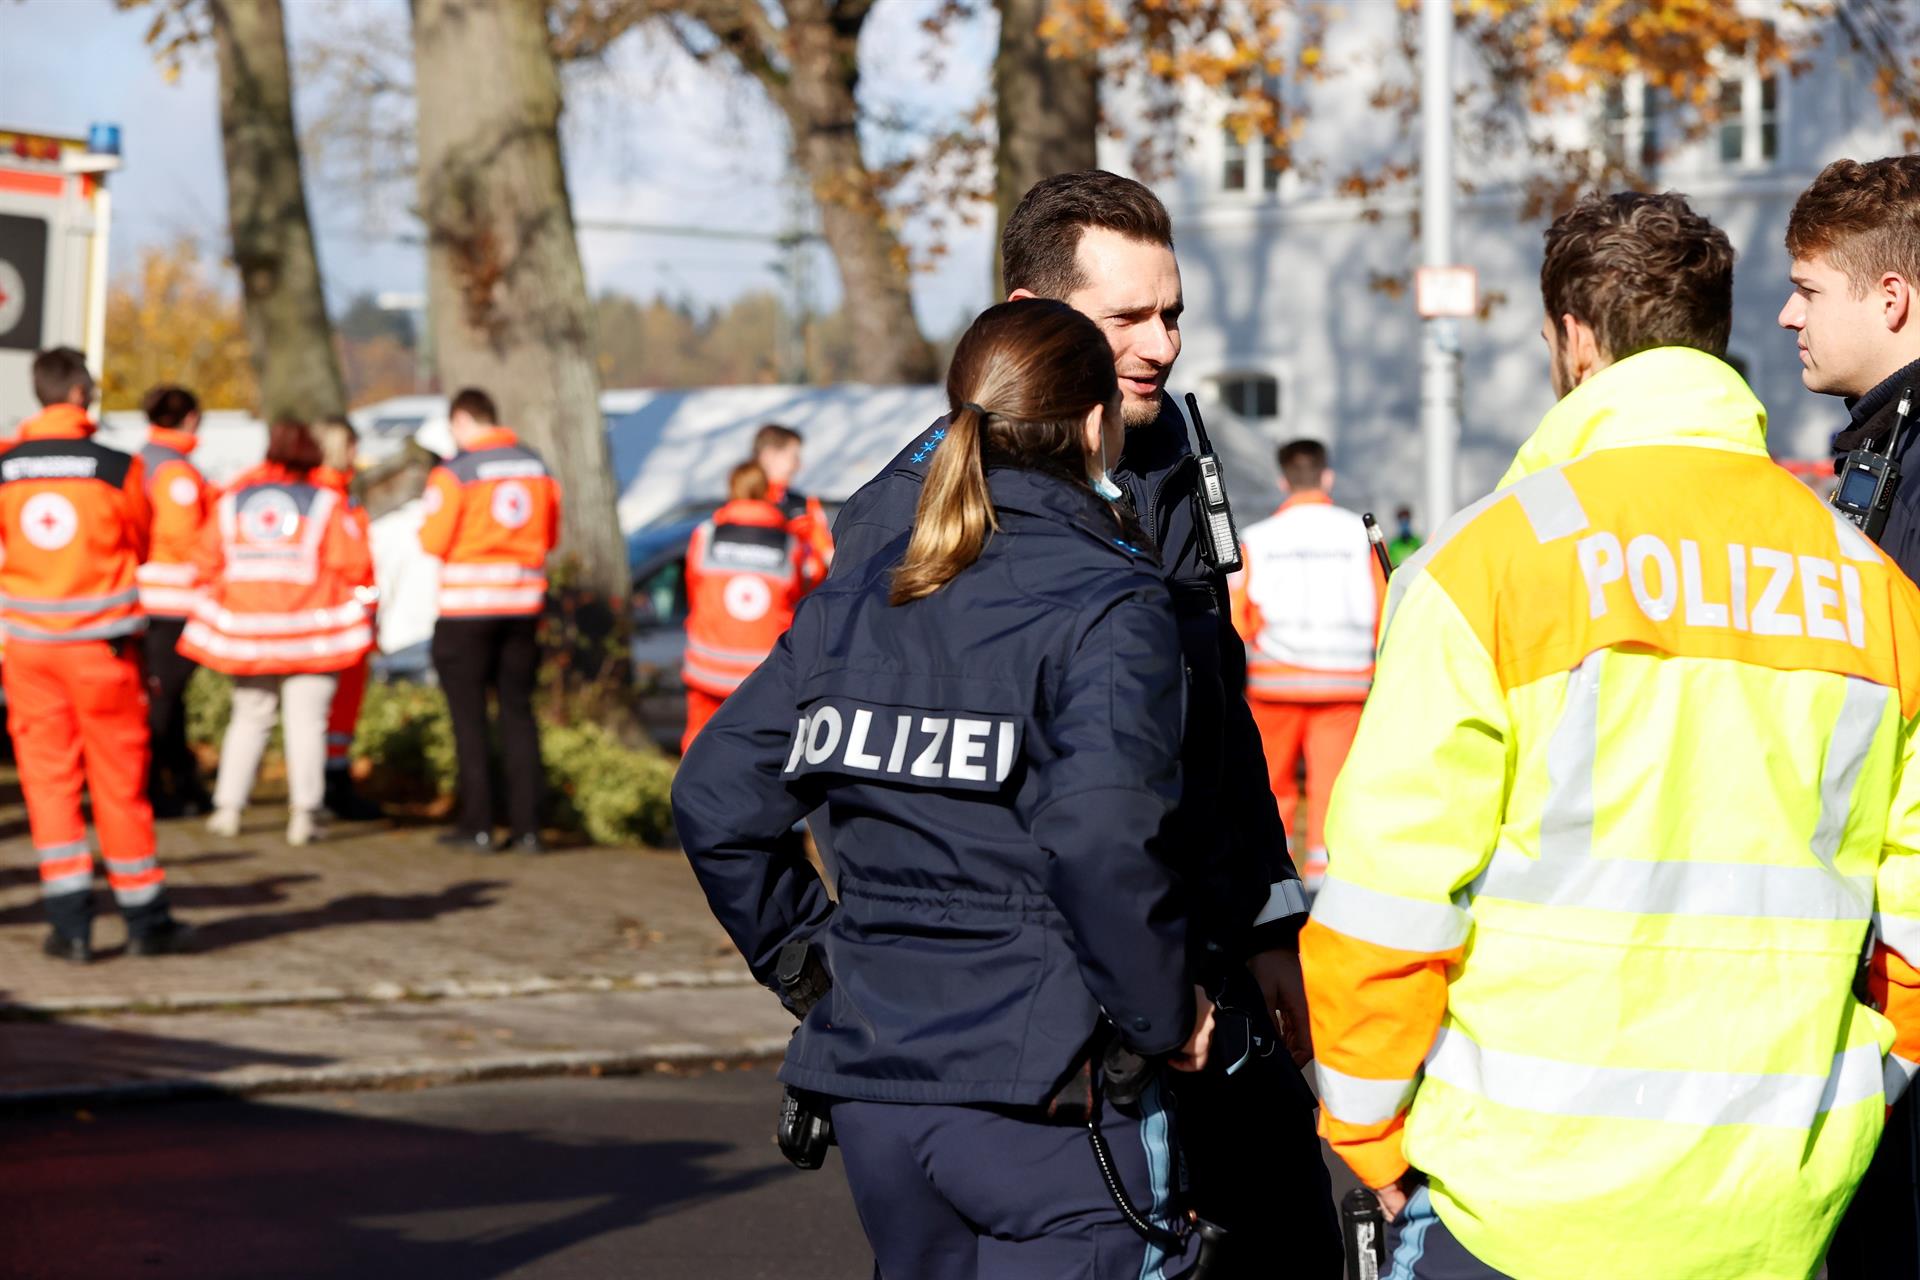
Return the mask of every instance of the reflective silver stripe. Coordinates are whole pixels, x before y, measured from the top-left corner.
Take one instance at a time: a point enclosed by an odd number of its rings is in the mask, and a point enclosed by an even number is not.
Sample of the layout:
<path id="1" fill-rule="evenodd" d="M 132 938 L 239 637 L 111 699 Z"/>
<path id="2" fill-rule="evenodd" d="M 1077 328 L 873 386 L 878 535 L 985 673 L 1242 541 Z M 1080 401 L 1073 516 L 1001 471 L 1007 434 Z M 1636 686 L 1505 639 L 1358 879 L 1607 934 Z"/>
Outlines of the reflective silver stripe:
<path id="1" fill-rule="evenodd" d="M 1455 905 L 1389 894 L 1344 880 L 1330 876 L 1313 903 L 1312 920 L 1349 937 L 1376 945 L 1407 951 L 1440 953 L 1463 945 L 1473 924 L 1468 912 Z"/>
<path id="2" fill-rule="evenodd" d="M 194 589 L 142 586 L 140 594 L 140 603 L 143 610 L 149 614 L 161 613 L 170 616 L 185 616 L 192 613 L 202 599 L 200 592 Z"/>
<path id="3" fill-rule="evenodd" d="M 1304 890 L 1299 880 L 1290 878 L 1274 882 L 1270 887 L 1268 898 L 1254 922 L 1254 927 L 1306 913 L 1309 909 Z"/>
<path id="4" fill-rule="evenodd" d="M 1317 676 L 1299 675 L 1277 676 L 1249 672 L 1248 680 L 1249 687 L 1267 689 L 1305 689 L 1332 688 L 1366 693 L 1371 687 L 1373 679 L 1369 676 L 1337 676 L 1333 675 Z"/>
<path id="5" fill-rule="evenodd" d="M 1882 559 L 1881 553 L 1863 533 L 1847 519 L 1829 509 L 1833 517 L 1839 544 L 1843 557 L 1849 560 L 1867 563 L 1879 563 Z"/>
<path id="6" fill-rule="evenodd" d="M 1592 776 L 1598 738 L 1597 713 L 1602 652 L 1591 655 L 1569 676 L 1562 716 L 1547 747 L 1548 793 L 1542 812 L 1538 860 L 1506 848 L 1498 850 L 1473 888 L 1474 896 L 1625 913 L 1828 920 L 1867 919 L 1872 905 L 1872 876 L 1841 877 L 1830 866 L 1785 866 L 1732 862 L 1598 858 L 1593 855 L 1594 802 Z M 1849 744 L 1873 738 L 1865 707 L 1885 700 L 1885 690 L 1861 680 L 1862 691 L 1851 688 L 1829 755 L 1830 772 L 1823 790 L 1823 824 L 1827 805 L 1843 822 L 1864 747 Z"/>
<path id="7" fill-rule="evenodd" d="M 159 897 L 163 890 L 163 883 L 157 882 L 130 889 L 114 888 L 113 893 L 117 904 L 123 908 L 129 908 L 147 905 Z"/>
<path id="8" fill-rule="evenodd" d="M 203 601 L 195 610 L 196 617 L 226 634 L 234 636 L 279 636 L 318 631 L 335 630 L 367 620 L 366 607 L 356 599 L 333 607 L 279 612 L 238 612 Z"/>
<path id="9" fill-rule="evenodd" d="M 43 847 L 36 850 L 38 860 L 42 863 L 67 859 L 85 854 L 91 855 L 91 847 L 87 840 L 82 840 L 54 846 Z"/>
<path id="10" fill-rule="evenodd" d="M 1852 796 L 1862 768 L 1869 755 L 1885 714 L 1892 691 L 1885 687 L 1858 677 L 1847 677 L 1843 701 L 1827 744 L 1821 783 L 1821 812 L 1811 840 L 1811 851 L 1823 866 L 1832 871 L 1852 808 Z M 1871 910 L 1871 894 L 1864 906 Z"/>
<path id="11" fill-rule="evenodd" d="M 538 612 L 544 606 L 545 586 L 535 586 L 528 588 L 496 588 L 488 587 L 466 588 L 443 588 L 439 594 L 439 606 L 442 614 L 465 613 L 488 611 Z"/>
<path id="12" fill-rule="evenodd" d="M 69 894 L 90 892 L 93 884 L 92 870 L 87 870 L 55 878 L 42 878 L 42 892 L 44 897 L 51 897 Z"/>
<path id="13" fill-rule="evenodd" d="M 1920 918 L 1905 916 L 1891 916 L 1877 912 L 1873 917 L 1874 932 L 1881 942 L 1916 967 L 1920 967 Z"/>
<path id="14" fill-rule="evenodd" d="M 1519 502 L 1539 542 L 1546 543 L 1580 532 L 1588 527 L 1589 519 L 1562 470 L 1556 468 L 1525 477 L 1511 486 L 1511 491 Z"/>
<path id="15" fill-rule="evenodd" d="M 1911 1083 L 1916 1071 L 1920 1071 L 1920 1065 L 1895 1054 L 1889 1054 L 1886 1059 L 1883 1068 L 1883 1090 L 1887 1105 L 1891 1106 L 1902 1096 Z"/>
<path id="16" fill-rule="evenodd" d="M 189 563 L 168 563 L 148 562 L 140 565 L 136 572 L 136 580 L 142 584 L 150 584 L 166 586 L 192 586 L 198 577 L 196 567 Z"/>
<path id="17" fill-rule="evenodd" d="M 441 584 L 471 585 L 512 585 L 536 581 L 544 585 L 546 577 L 544 569 L 512 563 L 492 563 L 478 564 L 455 563 L 442 565 L 440 578 Z"/>
<path id="18" fill-rule="evenodd" d="M 115 876 L 132 876 L 156 869 L 159 865 L 156 856 L 149 855 L 136 859 L 120 861 L 103 855 L 103 859 L 110 877 Z"/>
<path id="19" fill-rule="evenodd" d="M 102 596 L 76 597 L 54 600 L 33 600 L 10 595 L 7 600 L 7 607 L 16 612 L 47 615 L 64 615 L 83 614 L 136 603 L 139 597 L 137 587 L 131 587 L 121 591 Z"/>
<path id="20" fill-rule="evenodd" d="M 328 657 L 372 646 L 371 628 L 364 623 L 339 633 L 306 637 L 271 639 L 245 639 L 230 637 L 214 630 L 197 618 L 187 624 L 182 637 L 183 643 L 189 643 L 214 656 L 244 661 L 268 659 L 296 659 Z"/>
<path id="21" fill-rule="evenodd" d="M 8 638 L 33 642 L 65 643 L 114 638 L 144 631 L 148 620 L 142 615 L 132 615 L 94 626 L 60 631 L 47 630 L 8 620 L 0 621 L 0 629 Z"/>
<path id="22" fill-rule="evenodd" d="M 745 672 L 722 671 L 700 666 L 696 660 L 686 659 L 682 667 L 683 679 L 689 678 L 700 680 L 729 691 L 737 688 L 748 678 Z"/>
<path id="23" fill-rule="evenodd" d="M 686 643 L 686 649 L 689 654 L 695 654 L 715 661 L 757 665 L 765 661 L 772 650 L 757 652 L 748 652 L 725 650 L 706 645 L 690 639 Z"/>
<path id="24" fill-rule="evenodd" d="M 1376 1125 L 1390 1120 L 1406 1107 L 1416 1088 L 1418 1078 L 1379 1080 L 1351 1076 L 1329 1067 L 1323 1061 L 1314 1063 L 1322 1109 L 1332 1117 L 1351 1125 Z"/>
<path id="25" fill-rule="evenodd" d="M 1827 1076 L 1621 1068 L 1596 1066 L 1484 1048 L 1451 1025 L 1443 1029 L 1425 1065 L 1425 1077 L 1509 1107 L 1557 1116 L 1602 1117 L 1700 1125 L 1752 1124 L 1807 1130 L 1821 1113 L 1883 1095 L 1883 1065 L 1876 1045 L 1864 1045 L 1835 1054 Z"/>

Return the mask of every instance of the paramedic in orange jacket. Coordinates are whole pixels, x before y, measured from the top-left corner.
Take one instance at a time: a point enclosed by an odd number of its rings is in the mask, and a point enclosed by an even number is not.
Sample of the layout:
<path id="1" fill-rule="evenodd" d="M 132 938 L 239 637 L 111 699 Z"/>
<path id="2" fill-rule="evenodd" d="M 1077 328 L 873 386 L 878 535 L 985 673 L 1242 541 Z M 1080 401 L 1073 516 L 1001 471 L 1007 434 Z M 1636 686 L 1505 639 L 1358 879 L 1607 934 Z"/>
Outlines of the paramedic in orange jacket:
<path id="1" fill-rule="evenodd" d="M 681 745 L 683 753 L 724 699 L 764 661 L 791 624 L 799 599 L 825 576 L 826 568 L 792 527 L 784 511 L 770 499 L 767 477 L 756 463 L 737 466 L 730 476 L 729 501 L 692 533 L 685 572 L 689 605 L 683 675 L 687 698 L 687 722 Z"/>
<path id="2" fill-rule="evenodd" d="M 791 482 L 800 470 L 804 438 L 798 430 L 779 424 L 765 424 L 755 434 L 752 460 L 761 470 L 767 481 L 767 499 L 783 512 L 791 532 L 808 546 L 821 565 L 830 568 L 834 557 L 834 544 L 830 524 L 820 499 L 791 489 Z"/>
<path id="3" fill-rule="evenodd" d="M 52 930 L 43 948 L 51 955 L 81 964 L 91 960 L 92 856 L 80 792 L 87 786 L 110 887 L 127 926 L 131 954 L 146 955 L 183 950 L 194 932 L 172 919 L 157 858 L 147 784 L 149 745 L 146 694 L 137 638 L 147 623 L 139 605 L 136 568 L 148 549 L 150 515 L 141 461 L 95 443 L 89 411 L 95 387 L 79 351 L 57 347 L 37 355 L 31 375 L 43 412 L 26 423 L 0 458 L 0 622 L 8 640 L 3 682 L 18 767 Z"/>
<path id="4" fill-rule="evenodd" d="M 1360 515 L 1332 503 L 1333 475 L 1324 443 L 1304 438 L 1281 446 L 1277 458 L 1286 499 L 1276 513 L 1243 529 L 1243 569 L 1230 579 L 1233 622 L 1247 648 L 1247 698 L 1262 740 L 1274 795 L 1290 831 L 1302 830 L 1294 821 L 1300 794 L 1296 775 L 1304 755 L 1306 779 L 1306 839 L 1300 873 L 1309 890 L 1318 890 L 1329 863 L 1323 823 L 1334 782 L 1350 751 L 1372 679 L 1375 639 L 1386 583 L 1374 557 Z"/>
<path id="5" fill-rule="evenodd" d="M 545 563 L 558 541 L 562 494 L 541 458 L 499 423 L 493 400 L 483 391 L 467 388 L 450 403 L 449 422 L 459 453 L 431 472 L 423 499 L 426 514 L 420 533 L 421 548 L 440 561 L 439 615 L 430 651 L 452 719 L 460 775 L 456 827 L 441 843 L 485 854 L 496 850 L 486 698 L 490 687 L 498 695 L 510 847 L 529 853 L 544 852 L 538 833 L 544 771 L 531 701 L 538 658 L 537 629 L 547 590 Z"/>
<path id="6" fill-rule="evenodd" d="M 137 572 L 141 605 L 149 620 L 144 642 L 152 757 L 148 790 L 157 817 L 179 817 L 210 811 L 212 804 L 186 737 L 185 690 L 197 664 L 178 653 L 178 643 L 198 593 L 193 554 L 214 502 L 214 491 L 191 460 L 201 413 L 197 399 L 187 388 L 162 384 L 149 390 L 142 403 L 149 425 L 148 441 L 140 453 L 152 517 L 149 555 Z"/>
<path id="7" fill-rule="evenodd" d="M 370 656 L 339 673 L 327 725 L 324 807 L 334 818 L 351 822 L 380 820 L 386 816 L 380 805 L 359 794 L 351 770 L 351 748 L 370 677 Z M 356 475 L 357 431 L 344 416 L 321 419 L 316 429 L 324 463 L 313 471 L 314 482 L 334 490 L 352 518 L 358 519 L 364 537 L 370 526 L 365 508 L 352 498 L 351 489 Z"/>
<path id="8" fill-rule="evenodd" d="M 203 665 L 234 676 L 231 714 L 222 746 L 210 832 L 234 837 L 278 713 L 282 722 L 289 795 L 288 844 L 307 845 L 316 835 L 323 794 L 326 725 L 338 673 L 361 663 L 374 643 L 365 589 L 372 583 L 372 564 L 363 524 L 337 492 L 316 480 L 322 454 L 306 424 L 283 420 L 270 425 L 266 462 L 236 478 L 220 498 L 196 553 L 205 590 L 182 637 L 181 651 Z"/>

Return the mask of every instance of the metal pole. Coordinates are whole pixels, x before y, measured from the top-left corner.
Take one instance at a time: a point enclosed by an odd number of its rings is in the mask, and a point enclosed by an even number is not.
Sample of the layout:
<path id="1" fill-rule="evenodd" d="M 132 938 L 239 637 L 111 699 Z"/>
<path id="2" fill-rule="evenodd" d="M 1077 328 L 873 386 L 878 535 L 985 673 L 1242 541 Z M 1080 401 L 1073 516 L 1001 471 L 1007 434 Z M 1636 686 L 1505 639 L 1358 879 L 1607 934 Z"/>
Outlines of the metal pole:
<path id="1" fill-rule="evenodd" d="M 1427 267 L 1454 266 L 1453 82 L 1452 63 L 1454 28 L 1452 0 L 1421 0 L 1422 60 L 1421 119 L 1421 261 Z M 1460 424 L 1458 322 L 1450 317 L 1423 320 L 1421 418 L 1425 449 L 1425 520 L 1431 532 L 1455 511 L 1455 456 Z"/>

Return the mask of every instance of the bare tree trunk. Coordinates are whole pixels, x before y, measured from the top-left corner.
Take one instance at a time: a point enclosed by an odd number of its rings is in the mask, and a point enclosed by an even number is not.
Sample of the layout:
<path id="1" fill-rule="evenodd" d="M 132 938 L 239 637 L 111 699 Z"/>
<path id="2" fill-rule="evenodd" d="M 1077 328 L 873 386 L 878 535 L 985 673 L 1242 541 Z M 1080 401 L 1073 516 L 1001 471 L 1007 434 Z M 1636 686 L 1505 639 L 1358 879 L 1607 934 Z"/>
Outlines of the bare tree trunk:
<path id="1" fill-rule="evenodd" d="M 1038 30 L 1050 0 L 995 0 L 1001 23 L 993 74 L 998 140 L 996 156 L 996 240 L 1020 200 L 1034 184 L 1055 174 L 1095 168 L 1099 113 L 1097 63 L 1092 59 L 1057 59 L 1050 57 Z"/>
<path id="2" fill-rule="evenodd" d="M 630 589 L 626 551 L 615 514 L 616 489 L 601 411 L 588 297 L 562 165 L 558 132 L 562 96 L 541 0 L 413 0 L 421 212 L 428 233 L 429 299 L 438 372 L 447 389 L 479 385 L 495 397 L 505 421 L 541 452 L 564 489 L 564 528 L 559 556 L 578 563 L 585 586 L 611 602 L 625 602 Z"/>
<path id="3" fill-rule="evenodd" d="M 869 6 L 868 0 L 784 0 L 791 60 L 785 85 L 773 94 L 788 118 L 798 160 L 808 176 L 821 214 L 822 234 L 836 262 L 854 338 L 855 378 L 868 383 L 923 383 L 937 380 L 935 358 L 912 310 L 909 260 L 861 153 L 857 127 L 858 40 Z"/>
<path id="4" fill-rule="evenodd" d="M 344 412 L 347 400 L 332 341 L 303 187 L 291 105 L 291 84 L 281 0 L 209 0 L 208 10 L 216 35 L 220 81 L 220 104 L 233 256 L 242 281 L 246 326 L 253 362 L 259 377 L 263 415 L 312 419 Z"/>

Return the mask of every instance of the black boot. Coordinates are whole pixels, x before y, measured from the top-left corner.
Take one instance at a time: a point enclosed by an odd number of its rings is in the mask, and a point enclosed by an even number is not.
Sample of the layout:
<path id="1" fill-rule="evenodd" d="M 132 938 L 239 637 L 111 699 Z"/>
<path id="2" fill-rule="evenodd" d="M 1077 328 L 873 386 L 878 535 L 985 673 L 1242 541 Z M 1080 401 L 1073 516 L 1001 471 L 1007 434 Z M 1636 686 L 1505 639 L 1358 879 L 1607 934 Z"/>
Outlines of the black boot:
<path id="1" fill-rule="evenodd" d="M 87 937 L 65 935 L 56 929 L 50 930 L 43 943 L 43 952 L 50 957 L 81 965 L 90 964 L 93 958 L 90 941 Z"/>
<path id="2" fill-rule="evenodd" d="M 137 956 L 152 956 L 187 953 L 193 950 L 198 940 L 198 930 L 169 916 L 159 922 L 129 936 L 127 953 Z"/>
<path id="3" fill-rule="evenodd" d="M 350 772 L 344 769 L 326 770 L 323 806 L 335 819 L 345 822 L 359 822 L 378 821 L 387 817 L 379 804 L 360 795 Z"/>

